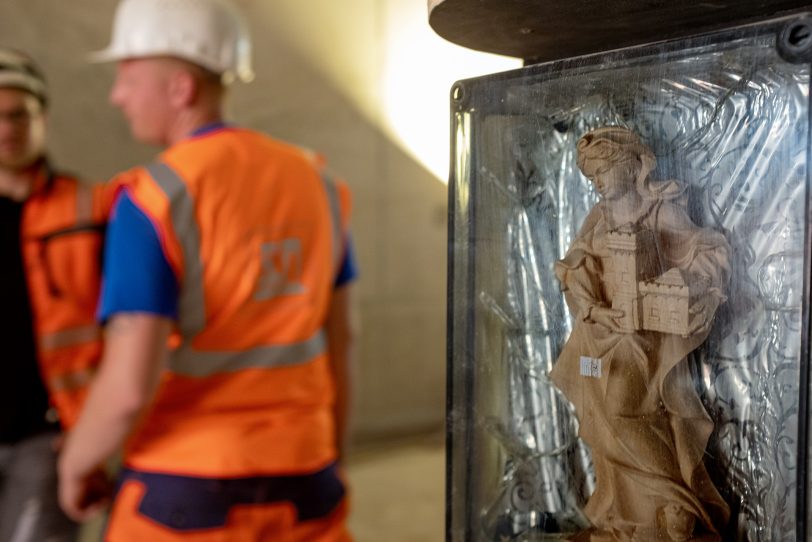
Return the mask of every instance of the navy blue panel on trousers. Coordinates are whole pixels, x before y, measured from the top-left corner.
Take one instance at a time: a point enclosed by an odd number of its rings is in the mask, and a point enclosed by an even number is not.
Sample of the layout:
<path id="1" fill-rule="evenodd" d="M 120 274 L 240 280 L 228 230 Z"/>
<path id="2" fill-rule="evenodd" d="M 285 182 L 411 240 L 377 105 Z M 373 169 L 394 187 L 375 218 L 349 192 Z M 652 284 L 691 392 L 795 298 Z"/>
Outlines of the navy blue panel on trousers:
<path id="1" fill-rule="evenodd" d="M 125 468 L 121 473 L 119 488 L 128 480 L 139 481 L 145 485 L 146 491 L 139 507 L 139 513 L 171 529 L 185 531 L 223 527 L 231 508 L 237 505 L 268 504 L 286 502 L 294 505 L 297 511 L 297 520 L 301 522 L 326 517 L 339 505 L 345 494 L 345 488 L 337 474 L 336 464 L 315 473 L 303 475 L 219 479 L 182 476 L 139 471 Z"/>

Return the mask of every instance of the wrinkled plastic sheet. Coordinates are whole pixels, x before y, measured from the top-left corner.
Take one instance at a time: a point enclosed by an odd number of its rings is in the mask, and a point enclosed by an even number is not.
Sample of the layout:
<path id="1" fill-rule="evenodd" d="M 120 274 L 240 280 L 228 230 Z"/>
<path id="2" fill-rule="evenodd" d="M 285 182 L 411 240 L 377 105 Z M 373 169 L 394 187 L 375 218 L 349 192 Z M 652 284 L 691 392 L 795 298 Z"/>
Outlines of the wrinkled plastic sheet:
<path id="1" fill-rule="evenodd" d="M 577 436 L 577 416 L 547 376 L 573 326 L 552 264 L 564 255 L 590 208 L 598 201 L 596 191 L 575 165 L 576 140 L 591 129 L 611 124 L 633 128 L 657 154 L 656 179 L 675 179 L 688 185 L 690 217 L 698 224 L 723 232 L 732 248 L 732 272 L 727 301 L 718 311 L 709 339 L 688 359 L 698 393 L 716 426 L 707 449 L 707 468 L 733 513 L 723 540 L 760 541 L 795 540 L 797 492 L 802 309 L 805 266 L 809 81 L 808 66 L 787 63 L 776 55 L 774 38 L 767 36 L 716 43 L 687 42 L 686 48 L 606 62 L 567 63 L 555 71 L 524 70 L 476 87 L 489 98 L 457 117 L 457 160 L 470 164 L 466 201 L 468 247 L 455 266 L 471 267 L 474 287 L 451 308 L 455 313 L 472 312 L 471 343 L 475 392 L 465 409 L 473 432 L 471 458 L 478 465 L 464 485 L 472 513 L 471 540 L 546 540 L 588 525 L 581 510 L 595 485 L 589 449 Z"/>

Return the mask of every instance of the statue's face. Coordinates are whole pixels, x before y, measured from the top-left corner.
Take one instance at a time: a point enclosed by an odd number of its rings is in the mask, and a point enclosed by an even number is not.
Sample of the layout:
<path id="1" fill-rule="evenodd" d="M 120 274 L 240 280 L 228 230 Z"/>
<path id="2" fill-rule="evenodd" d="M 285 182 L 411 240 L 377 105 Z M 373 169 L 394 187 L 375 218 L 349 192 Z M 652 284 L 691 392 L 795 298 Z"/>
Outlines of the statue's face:
<path id="1" fill-rule="evenodd" d="M 635 174 L 632 161 L 613 162 L 599 161 L 594 161 L 599 163 L 595 163 L 595 168 L 589 168 L 585 167 L 585 174 L 594 184 L 596 189 L 603 199 L 608 200 L 614 200 L 623 197 L 630 190 L 634 190 L 634 184 Z M 587 165 L 591 165 L 591 161 L 587 161 Z"/>

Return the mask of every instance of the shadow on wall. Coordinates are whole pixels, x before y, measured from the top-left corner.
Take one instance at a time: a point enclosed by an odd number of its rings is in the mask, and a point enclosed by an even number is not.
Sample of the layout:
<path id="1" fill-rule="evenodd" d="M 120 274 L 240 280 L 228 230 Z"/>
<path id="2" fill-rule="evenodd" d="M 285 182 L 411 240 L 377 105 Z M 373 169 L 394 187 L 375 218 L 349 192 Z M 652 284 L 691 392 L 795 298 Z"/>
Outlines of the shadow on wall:
<path id="1" fill-rule="evenodd" d="M 268 28 L 266 10 L 243 5 L 253 34 L 257 78 L 252 84 L 232 89 L 229 101 L 230 118 L 241 124 L 325 154 L 333 171 L 348 182 L 354 194 L 353 241 L 362 276 L 357 286 L 362 333 L 358 347 L 359 383 L 355 429 L 357 439 L 369 439 L 436 428 L 443 424 L 445 385 L 446 187 L 412 159 L 322 73 Z M 75 0 L 67 4 L 44 0 L 11 0 L 0 4 L 0 42 L 28 52 L 43 66 L 52 88 L 50 142 L 56 164 L 91 179 L 105 179 L 118 170 L 149 161 L 157 151 L 132 142 L 125 122 L 107 100 L 113 69 L 87 64 L 84 54 L 106 45 L 116 3 L 106 0 Z M 371 54 L 369 70 L 380 70 Z"/>

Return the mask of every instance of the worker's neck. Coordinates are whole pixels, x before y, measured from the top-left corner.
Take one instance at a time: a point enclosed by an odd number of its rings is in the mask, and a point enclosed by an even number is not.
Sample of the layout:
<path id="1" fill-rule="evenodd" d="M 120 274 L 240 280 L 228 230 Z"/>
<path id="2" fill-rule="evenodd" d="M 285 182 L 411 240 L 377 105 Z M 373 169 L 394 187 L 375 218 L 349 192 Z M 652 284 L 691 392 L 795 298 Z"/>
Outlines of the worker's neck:
<path id="1" fill-rule="evenodd" d="M 33 188 L 34 183 L 42 168 L 42 162 L 39 160 L 33 164 L 23 168 L 9 168 L 0 166 L 0 197 L 4 197 L 16 201 L 23 201 L 28 198 Z"/>
<path id="2" fill-rule="evenodd" d="M 185 110 L 179 113 L 169 132 L 167 140 L 167 146 L 171 146 L 187 138 L 197 130 L 205 126 L 222 120 L 222 115 L 219 108 L 202 108 Z"/>

